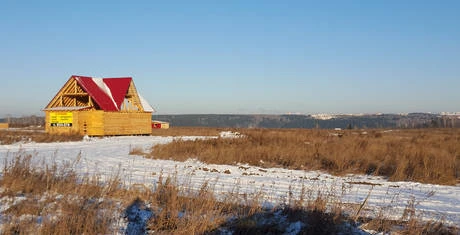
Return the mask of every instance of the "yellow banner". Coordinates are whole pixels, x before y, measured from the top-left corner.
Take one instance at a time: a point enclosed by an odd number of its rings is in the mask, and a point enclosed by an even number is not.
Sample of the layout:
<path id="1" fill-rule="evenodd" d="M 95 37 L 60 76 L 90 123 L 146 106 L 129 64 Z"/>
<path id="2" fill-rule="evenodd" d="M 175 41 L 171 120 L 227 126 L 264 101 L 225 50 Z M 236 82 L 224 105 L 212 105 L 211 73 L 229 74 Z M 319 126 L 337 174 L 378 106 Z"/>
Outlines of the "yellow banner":
<path id="1" fill-rule="evenodd" d="M 51 112 L 50 115 L 50 120 L 51 126 L 72 126 L 73 118 L 73 113 L 71 112 L 58 112 L 60 113 Z"/>

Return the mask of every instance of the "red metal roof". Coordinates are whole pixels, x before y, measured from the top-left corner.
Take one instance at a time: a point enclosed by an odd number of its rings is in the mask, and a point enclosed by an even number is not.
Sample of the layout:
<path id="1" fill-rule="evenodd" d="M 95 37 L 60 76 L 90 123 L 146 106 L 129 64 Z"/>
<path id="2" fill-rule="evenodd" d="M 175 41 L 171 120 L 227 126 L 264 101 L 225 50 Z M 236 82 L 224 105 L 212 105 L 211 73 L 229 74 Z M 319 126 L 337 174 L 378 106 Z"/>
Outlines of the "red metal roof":
<path id="1" fill-rule="evenodd" d="M 74 77 L 80 86 L 91 96 L 94 101 L 102 110 L 107 111 L 118 111 L 124 99 L 130 85 L 132 79 L 131 77 L 115 78 L 96 78 L 81 76 L 71 76 Z"/>
<path id="2" fill-rule="evenodd" d="M 132 78 L 128 77 L 124 78 L 104 78 L 103 80 L 110 90 L 113 98 L 118 108 L 119 109 L 124 100 L 125 97 L 132 80 Z"/>

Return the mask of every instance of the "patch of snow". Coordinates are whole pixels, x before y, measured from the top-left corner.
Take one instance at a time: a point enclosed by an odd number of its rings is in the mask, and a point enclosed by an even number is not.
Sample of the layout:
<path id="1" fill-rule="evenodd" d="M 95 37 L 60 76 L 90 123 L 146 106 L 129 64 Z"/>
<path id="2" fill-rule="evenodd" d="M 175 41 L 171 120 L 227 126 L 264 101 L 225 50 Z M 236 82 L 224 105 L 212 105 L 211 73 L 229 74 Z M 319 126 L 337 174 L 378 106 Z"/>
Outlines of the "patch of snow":
<path id="1" fill-rule="evenodd" d="M 379 233 L 375 231 L 370 230 L 366 230 L 360 227 L 355 226 L 347 222 L 346 222 L 341 225 L 341 232 L 338 233 L 338 235 L 346 235 L 350 234 L 355 235 L 371 235 L 369 234 L 379 235 L 379 234 L 383 235 L 383 233 Z"/>
<path id="2" fill-rule="evenodd" d="M 59 107 L 47 108 L 43 110 L 45 111 L 69 111 L 80 110 L 85 109 L 91 107 L 89 106 L 73 106 L 69 107 Z"/>
<path id="3" fill-rule="evenodd" d="M 284 234 L 289 235 L 295 235 L 300 233 L 302 229 L 305 225 L 305 224 L 300 221 L 296 221 L 298 222 L 291 223 L 286 229 Z"/>
<path id="4" fill-rule="evenodd" d="M 139 94 L 138 95 L 139 98 L 144 111 L 147 112 L 155 112 L 155 111 L 151 105 L 150 105 L 146 99 Z"/>
<path id="5" fill-rule="evenodd" d="M 149 219 L 153 216 L 153 212 L 143 204 L 144 203 L 139 200 L 135 200 L 130 206 L 129 205 L 125 212 L 125 216 L 128 221 L 126 232 L 129 235 L 146 234 L 146 226 Z"/>
<path id="6" fill-rule="evenodd" d="M 222 138 L 238 138 L 243 136 L 238 132 L 227 131 L 223 131 L 219 133 L 219 136 Z"/>
<path id="7" fill-rule="evenodd" d="M 85 142 L 91 141 L 93 139 L 87 135 L 84 135 L 82 140 Z"/>
<path id="8" fill-rule="evenodd" d="M 11 207 L 18 204 L 23 201 L 27 199 L 25 196 L 21 195 L 20 196 L 10 197 L 7 196 L 0 198 L 0 213 L 7 210 Z"/>
<path id="9" fill-rule="evenodd" d="M 315 119 L 322 120 L 329 120 L 337 117 L 335 116 L 337 115 L 325 114 L 314 114 L 310 115 Z"/>
<path id="10" fill-rule="evenodd" d="M 263 168 L 246 165 L 224 165 L 208 164 L 192 159 L 182 162 L 170 160 L 149 159 L 134 155 L 128 155 L 132 146 L 139 146 L 143 149 L 148 149 L 155 145 L 168 143 L 176 139 L 189 140 L 209 137 L 196 137 L 123 136 L 119 137 L 92 138 L 88 141 L 53 143 L 25 143 L 18 145 L 0 145 L 0 170 L 7 159 L 9 161 L 18 155 L 32 154 L 37 164 L 43 160 L 49 163 L 72 163 L 78 174 L 85 175 L 98 175 L 103 179 L 109 179 L 120 171 L 122 180 L 126 185 L 142 184 L 149 188 L 153 188 L 161 175 L 176 177 L 179 186 L 199 190 L 205 182 L 208 182 L 218 198 L 229 193 L 245 196 L 259 196 L 260 202 L 267 206 L 274 206 L 288 203 L 300 197 L 301 193 L 306 191 L 314 196 L 318 192 L 322 192 L 326 195 L 335 192 L 332 199 L 341 201 L 346 205 L 362 204 L 371 190 L 370 195 L 360 215 L 372 217 L 381 214 L 389 218 L 400 219 L 409 202 L 413 201 L 417 214 L 424 220 L 442 221 L 446 224 L 458 226 L 460 221 L 460 187 L 417 183 L 418 182 L 391 182 L 381 177 L 362 175 L 348 175 L 340 177 L 317 171 L 290 170 L 281 168 Z M 5 210 L 5 204 L 2 200 L 0 207 L 0 211 Z M 222 136 L 235 136 L 234 132 L 222 134 Z"/>

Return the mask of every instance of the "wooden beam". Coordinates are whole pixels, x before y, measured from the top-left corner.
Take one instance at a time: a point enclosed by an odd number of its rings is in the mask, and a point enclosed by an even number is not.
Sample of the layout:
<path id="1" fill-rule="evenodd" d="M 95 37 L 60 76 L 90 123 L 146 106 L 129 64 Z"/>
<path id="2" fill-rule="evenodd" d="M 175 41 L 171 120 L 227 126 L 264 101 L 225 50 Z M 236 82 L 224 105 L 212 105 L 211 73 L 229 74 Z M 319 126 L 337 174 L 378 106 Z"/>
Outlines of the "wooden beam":
<path id="1" fill-rule="evenodd" d="M 68 93 L 76 93 L 75 90 L 77 90 L 77 93 L 84 93 L 84 92 L 73 77 L 70 77 L 53 98 L 48 104 L 45 108 L 50 108 L 62 106 L 66 103 L 65 98 L 64 96 L 63 98 L 63 94 Z"/>
<path id="2" fill-rule="evenodd" d="M 132 80 L 130 85 L 126 96 L 127 98 L 131 103 L 131 105 L 132 105 L 137 108 L 137 111 L 144 111 L 142 106 L 136 89 L 133 81 Z"/>
<path id="3" fill-rule="evenodd" d="M 74 93 L 64 93 L 61 95 L 66 96 L 88 96 L 88 93 L 83 92 L 77 93 L 78 92 Z"/>

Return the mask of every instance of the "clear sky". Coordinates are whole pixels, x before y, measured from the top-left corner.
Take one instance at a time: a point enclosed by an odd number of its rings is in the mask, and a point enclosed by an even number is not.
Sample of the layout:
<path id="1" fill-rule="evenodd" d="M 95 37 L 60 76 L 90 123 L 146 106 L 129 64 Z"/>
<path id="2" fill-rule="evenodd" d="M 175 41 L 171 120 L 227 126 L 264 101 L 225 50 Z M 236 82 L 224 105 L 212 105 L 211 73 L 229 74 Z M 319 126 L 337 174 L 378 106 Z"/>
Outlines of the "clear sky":
<path id="1" fill-rule="evenodd" d="M 15 116 L 33 114 L 43 115 L 42 110 L 72 74 L 99 77 L 133 77 L 138 90 L 160 114 L 221 113 L 251 114 L 258 113 L 382 113 L 460 111 L 460 1 L 411 1 L 407 0 L 364 1 L 268 1 L 114 1 L 7 1 L 0 2 L 0 117 L 9 114 Z"/>

